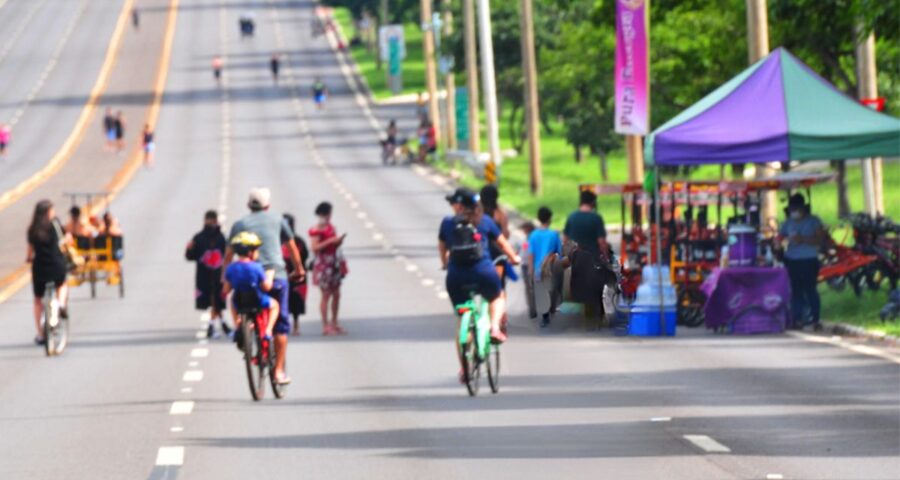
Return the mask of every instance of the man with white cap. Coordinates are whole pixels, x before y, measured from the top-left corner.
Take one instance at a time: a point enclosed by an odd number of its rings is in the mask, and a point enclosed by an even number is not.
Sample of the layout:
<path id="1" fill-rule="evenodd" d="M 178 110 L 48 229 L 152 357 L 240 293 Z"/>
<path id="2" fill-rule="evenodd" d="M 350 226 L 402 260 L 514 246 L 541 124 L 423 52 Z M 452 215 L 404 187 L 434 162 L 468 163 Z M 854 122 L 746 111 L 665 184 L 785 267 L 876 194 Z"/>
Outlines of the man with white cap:
<path id="1" fill-rule="evenodd" d="M 268 277 L 273 278 L 273 288 L 267 293 L 282 305 L 288 305 L 289 285 L 285 262 L 282 253 L 282 244 L 287 245 L 296 275 L 302 278 L 306 273 L 300 258 L 299 250 L 294 240 L 294 233 L 282 216 L 269 211 L 271 194 L 269 189 L 261 187 L 252 188 L 249 194 L 248 207 L 251 213 L 235 222 L 230 232 L 229 238 L 233 238 L 241 232 L 253 232 L 263 241 L 259 251 L 259 259 Z M 290 383 L 290 379 L 284 371 L 288 338 L 291 326 L 287 309 L 282 309 L 274 329 L 276 357 L 275 373 L 278 382 L 282 384 Z M 229 241 L 225 256 L 224 271 L 232 261 L 234 253 Z"/>

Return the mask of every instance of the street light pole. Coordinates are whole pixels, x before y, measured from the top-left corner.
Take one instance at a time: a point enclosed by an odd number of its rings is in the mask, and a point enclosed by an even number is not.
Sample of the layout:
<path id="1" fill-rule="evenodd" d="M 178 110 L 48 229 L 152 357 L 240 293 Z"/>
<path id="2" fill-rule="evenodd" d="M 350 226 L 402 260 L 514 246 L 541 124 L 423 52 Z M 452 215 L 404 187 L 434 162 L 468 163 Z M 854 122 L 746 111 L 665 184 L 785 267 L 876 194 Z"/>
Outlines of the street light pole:
<path id="1" fill-rule="evenodd" d="M 532 195 L 540 195 L 542 188 L 542 168 L 541 164 L 539 103 L 537 83 L 536 62 L 533 20 L 533 0 L 521 0 L 521 20 L 522 54 L 523 69 L 525 78 L 524 93 L 528 144 L 529 148 L 530 186 Z"/>
<path id="2" fill-rule="evenodd" d="M 489 0 L 478 0 L 479 31 L 481 56 L 482 78 L 482 85 L 484 96 L 490 157 L 489 162 L 489 169 L 494 168 L 500 164 L 501 159 L 499 143 L 498 109 L 496 92 L 493 47 Z"/>
<path id="3" fill-rule="evenodd" d="M 464 33 L 465 55 L 465 64 L 467 77 L 466 82 L 468 97 L 468 122 L 469 150 L 476 155 L 480 152 L 480 126 L 478 72 L 478 56 L 475 25 L 476 20 L 474 0 L 463 0 L 464 14 Z"/>
<path id="4" fill-rule="evenodd" d="M 440 132 L 440 118 L 436 68 L 434 55 L 435 47 L 435 29 L 433 28 L 432 7 L 431 0 L 421 0 L 421 25 L 423 36 L 423 46 L 425 61 L 426 84 L 429 95 L 429 118 L 432 126 L 435 132 L 435 137 L 439 140 Z"/>
<path id="5" fill-rule="evenodd" d="M 767 0 L 746 0 L 746 11 L 748 31 L 748 48 L 749 64 L 753 64 L 769 54 Z M 776 217 L 777 198 L 774 191 L 768 191 L 763 194 L 760 210 L 760 219 L 764 222 Z M 756 178 L 774 177 L 775 171 L 768 164 L 758 164 L 756 171 Z"/>

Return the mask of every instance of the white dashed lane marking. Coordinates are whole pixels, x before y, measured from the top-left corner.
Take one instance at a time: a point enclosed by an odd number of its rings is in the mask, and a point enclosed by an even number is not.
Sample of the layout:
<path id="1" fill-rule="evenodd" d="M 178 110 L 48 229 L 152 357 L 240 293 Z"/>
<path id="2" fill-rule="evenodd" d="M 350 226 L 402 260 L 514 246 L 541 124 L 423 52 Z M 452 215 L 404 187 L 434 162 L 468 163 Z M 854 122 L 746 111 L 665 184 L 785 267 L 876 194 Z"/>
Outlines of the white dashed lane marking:
<path id="1" fill-rule="evenodd" d="M 194 348 L 191 352 L 191 357 L 194 358 L 204 358 L 208 356 L 209 352 L 210 351 L 206 348 Z"/>
<path id="2" fill-rule="evenodd" d="M 156 463 L 157 466 L 180 466 L 183 464 L 184 456 L 184 447 L 180 446 L 171 446 L 167 447 L 160 447 L 157 454 Z"/>
<path id="3" fill-rule="evenodd" d="M 181 393 L 188 394 L 192 392 L 192 388 L 190 387 L 185 387 L 181 389 Z"/>
<path id="4" fill-rule="evenodd" d="M 176 401 L 172 403 L 169 411 L 170 415 L 187 415 L 191 413 L 194 407 L 194 401 Z"/>
<path id="5" fill-rule="evenodd" d="M 199 370 L 189 370 L 184 372 L 183 377 L 183 381 L 190 382 L 197 382 L 203 380 L 203 371 Z"/>
<path id="6" fill-rule="evenodd" d="M 729 448 L 706 435 L 684 435 L 683 438 L 684 438 L 698 447 L 708 453 L 730 453 L 731 451 Z"/>
<path id="7" fill-rule="evenodd" d="M 179 426 L 175 426 L 170 428 L 170 432 L 174 433 L 178 433 L 183 432 L 184 428 Z"/>

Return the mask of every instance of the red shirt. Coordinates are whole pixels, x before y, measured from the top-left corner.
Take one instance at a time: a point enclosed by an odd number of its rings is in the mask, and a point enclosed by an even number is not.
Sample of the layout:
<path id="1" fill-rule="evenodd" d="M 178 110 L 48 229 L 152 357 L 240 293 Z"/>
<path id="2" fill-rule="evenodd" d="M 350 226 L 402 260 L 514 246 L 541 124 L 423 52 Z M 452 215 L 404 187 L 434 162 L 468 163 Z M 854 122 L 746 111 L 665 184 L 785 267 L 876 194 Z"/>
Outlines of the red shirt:
<path id="1" fill-rule="evenodd" d="M 323 226 L 319 225 L 311 228 L 308 233 L 309 233 L 310 239 L 316 238 L 319 243 L 326 241 L 337 236 L 335 228 L 330 224 L 328 224 Z M 338 247 L 333 244 L 320 251 L 316 252 L 319 255 L 335 255 Z"/>

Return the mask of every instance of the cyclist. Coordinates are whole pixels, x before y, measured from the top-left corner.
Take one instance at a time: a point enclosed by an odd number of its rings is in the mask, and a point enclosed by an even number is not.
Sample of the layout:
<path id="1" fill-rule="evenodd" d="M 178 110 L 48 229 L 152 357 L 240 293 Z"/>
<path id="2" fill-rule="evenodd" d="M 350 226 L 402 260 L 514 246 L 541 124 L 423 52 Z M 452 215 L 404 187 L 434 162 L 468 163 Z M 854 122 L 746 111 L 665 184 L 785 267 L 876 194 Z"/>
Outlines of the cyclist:
<path id="1" fill-rule="evenodd" d="M 229 237 L 234 238 L 238 233 L 246 231 L 256 234 L 262 242 L 259 252 L 259 261 L 262 265 L 268 278 L 272 278 L 273 286 L 267 294 L 277 300 L 280 305 L 287 305 L 289 284 L 282 252 L 281 238 L 285 239 L 285 243 L 290 253 L 291 260 L 294 265 L 294 278 L 303 278 L 306 272 L 300 260 L 299 251 L 293 239 L 295 234 L 280 215 L 269 212 L 271 193 L 268 188 L 255 188 L 250 191 L 248 205 L 251 213 L 233 224 Z M 284 371 L 288 338 L 291 327 L 287 309 L 280 309 L 278 319 L 274 327 L 276 358 L 276 365 L 275 369 L 277 382 L 287 385 L 290 381 Z M 233 249 L 230 245 L 226 248 L 225 261 L 225 269 L 230 264 L 234 253 Z M 240 334 L 235 334 L 235 340 L 240 344 Z"/>
<path id="2" fill-rule="evenodd" d="M 65 233 L 60 222 L 56 217 L 55 210 L 52 202 L 48 200 L 41 200 L 36 204 L 32 221 L 27 231 L 28 248 L 27 261 L 32 264 L 32 282 L 34 297 L 34 315 L 36 331 L 35 343 L 42 346 L 45 342 L 41 322 L 43 311 L 43 297 L 48 283 L 54 283 L 56 290 L 56 296 L 60 303 L 60 316 L 68 319 L 67 304 L 67 287 L 66 283 L 67 265 L 63 250 L 65 243 L 71 241 L 71 237 Z"/>
<path id="3" fill-rule="evenodd" d="M 460 188 L 447 198 L 456 215 L 445 217 L 441 224 L 439 234 L 439 250 L 442 266 L 447 270 L 446 285 L 451 302 L 454 306 L 467 302 L 470 294 L 469 287 L 475 286 L 477 291 L 489 304 L 491 323 L 491 336 L 493 340 L 501 343 L 507 339 L 501 328 L 501 320 L 505 312 L 505 301 L 501 294 L 502 289 L 499 277 L 489 256 L 488 241 L 496 241 L 512 264 L 518 264 L 520 259 L 494 222 L 484 214 L 479 203 L 479 196 L 470 190 Z"/>
<path id="4" fill-rule="evenodd" d="M 238 306 L 246 306 L 248 296 L 256 306 L 267 311 L 268 319 L 265 337 L 270 340 L 279 315 L 280 306 L 277 300 L 264 293 L 272 290 L 274 279 L 267 275 L 259 261 L 259 250 L 263 243 L 256 234 L 244 231 L 239 233 L 231 239 L 230 246 L 238 257 L 237 261 L 229 265 L 226 271 L 223 292 L 226 296 L 233 291 L 235 294 L 232 299 L 233 316 L 236 328 L 240 327 L 239 317 L 237 314 Z M 279 383 L 288 383 L 284 381 Z"/>
<path id="5" fill-rule="evenodd" d="M 313 85 L 313 93 L 314 101 L 318 109 L 323 109 L 325 102 L 327 99 L 327 88 L 320 78 L 317 76 Z"/>

